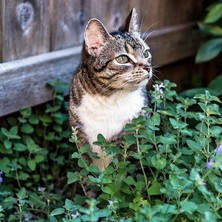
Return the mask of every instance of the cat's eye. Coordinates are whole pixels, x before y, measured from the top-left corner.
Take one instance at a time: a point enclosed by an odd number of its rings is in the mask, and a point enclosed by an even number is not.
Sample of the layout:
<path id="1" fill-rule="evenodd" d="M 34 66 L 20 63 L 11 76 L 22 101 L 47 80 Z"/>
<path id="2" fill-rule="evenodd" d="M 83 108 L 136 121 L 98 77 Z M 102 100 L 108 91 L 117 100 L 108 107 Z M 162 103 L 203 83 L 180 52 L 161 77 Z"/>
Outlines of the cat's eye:
<path id="1" fill-rule="evenodd" d="M 148 58 L 148 60 L 147 60 L 150 65 L 152 61 L 152 58 L 150 58 L 152 57 Z"/>
<path id="2" fill-rule="evenodd" d="M 150 53 L 149 52 L 148 48 L 147 50 L 145 50 L 143 54 L 145 58 L 148 58 Z"/>
<path id="3" fill-rule="evenodd" d="M 123 64 L 128 63 L 130 60 L 128 56 L 124 55 L 121 55 L 115 58 L 115 59 L 118 63 Z"/>

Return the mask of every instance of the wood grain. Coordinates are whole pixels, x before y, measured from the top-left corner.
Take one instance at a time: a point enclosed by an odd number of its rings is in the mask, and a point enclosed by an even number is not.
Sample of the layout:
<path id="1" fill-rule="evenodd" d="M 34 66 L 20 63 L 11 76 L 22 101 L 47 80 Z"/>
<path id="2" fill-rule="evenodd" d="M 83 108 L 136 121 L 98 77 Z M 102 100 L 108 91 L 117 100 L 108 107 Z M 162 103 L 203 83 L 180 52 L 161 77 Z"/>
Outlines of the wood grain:
<path id="1" fill-rule="evenodd" d="M 106 27 L 109 32 L 116 31 L 117 31 L 120 26 L 122 25 L 130 11 L 128 3 L 128 1 L 123 2 L 119 3 L 121 2 L 118 0 L 111 0 L 113 1 L 107 0 L 102 0 L 104 1 L 98 0 L 90 0 L 86 5 L 86 7 L 91 17 L 95 17 L 99 19 L 104 23 Z"/>
<path id="2" fill-rule="evenodd" d="M 6 63 L 0 64 L 0 116 L 2 116 L 16 111 L 22 108 L 36 105 L 47 101 L 52 98 L 52 93 L 46 85 L 47 81 L 58 78 L 69 83 L 76 68 L 79 62 L 80 57 L 81 47 L 73 47 L 75 48 L 66 49 L 32 57 Z M 153 52 L 155 66 L 161 66 L 181 60 L 195 54 L 197 46 L 201 39 L 195 27 L 191 24 L 187 26 L 179 26 L 169 29 L 163 29 L 156 33 L 151 35 L 148 41 Z M 189 35 L 190 41 L 187 41 L 187 35 Z"/>
<path id="3" fill-rule="evenodd" d="M 49 24 L 50 26 L 49 0 L 29 0 L 25 1 L 21 0 L 1 0 L 1 18 L 2 18 L 0 22 L 2 27 L 2 61 L 4 62 L 22 58 L 47 52 L 49 51 L 50 29 Z"/>
<path id="4" fill-rule="evenodd" d="M 204 9 L 205 4 L 205 0 L 197 0 L 199 1 L 192 0 L 188 0 L 185 2 L 179 2 L 175 0 L 154 0 L 156 1 L 150 0 L 130 0 L 129 2 L 130 8 L 135 7 L 140 15 L 142 21 L 141 26 L 143 31 L 151 30 L 155 30 L 164 27 L 179 25 L 189 22 L 195 21 L 201 18 L 201 15 Z"/>
<path id="5" fill-rule="evenodd" d="M 52 20 L 51 26 L 52 30 L 51 45 L 51 49 L 52 51 L 66 48 L 78 45 L 83 41 L 83 31 L 87 21 L 89 19 L 89 15 L 86 11 L 84 6 L 85 2 L 81 0 L 67 0 L 63 1 L 59 0 L 51 0 L 51 22 Z"/>
<path id="6" fill-rule="evenodd" d="M 201 44 L 202 40 L 201 36 L 195 24 L 196 23 L 187 23 L 187 24 L 169 27 L 160 29 L 155 32 L 144 34 L 144 36 L 148 36 L 146 43 L 150 46 L 153 57 L 153 63 L 156 67 L 170 64 L 196 54 L 197 50 Z"/>
<path id="7" fill-rule="evenodd" d="M 72 75 L 79 62 L 79 58 L 81 47 L 78 47 L 74 49 L 73 48 L 45 54 L 6 63 L 3 63 L 0 67 L 0 116 L 10 113 L 14 112 L 22 108 L 33 106 L 50 100 L 52 97 L 52 91 L 47 85 L 48 80 L 54 80 L 58 78 L 68 83 L 71 81 Z"/>

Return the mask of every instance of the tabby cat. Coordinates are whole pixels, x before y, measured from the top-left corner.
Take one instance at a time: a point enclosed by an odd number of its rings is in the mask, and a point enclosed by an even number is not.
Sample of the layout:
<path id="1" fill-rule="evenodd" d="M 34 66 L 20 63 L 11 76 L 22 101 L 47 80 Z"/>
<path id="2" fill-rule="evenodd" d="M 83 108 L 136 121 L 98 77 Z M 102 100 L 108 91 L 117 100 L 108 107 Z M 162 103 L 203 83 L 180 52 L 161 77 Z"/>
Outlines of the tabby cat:
<path id="1" fill-rule="evenodd" d="M 97 140 L 97 136 L 100 132 L 107 140 L 115 140 L 120 136 L 125 124 L 140 114 L 141 110 L 146 104 L 146 98 L 145 87 L 152 75 L 151 56 L 147 45 L 140 36 L 136 10 L 132 9 L 123 26 L 116 32 L 109 34 L 100 20 L 92 18 L 88 23 L 85 29 L 81 62 L 73 77 L 70 92 L 70 104 L 69 108 L 70 126 L 78 128 L 78 137 L 82 145 L 89 143 L 92 151 L 96 153 L 101 158 L 91 160 L 102 171 L 110 164 L 111 158 L 107 157 L 107 153 L 92 143 Z"/>

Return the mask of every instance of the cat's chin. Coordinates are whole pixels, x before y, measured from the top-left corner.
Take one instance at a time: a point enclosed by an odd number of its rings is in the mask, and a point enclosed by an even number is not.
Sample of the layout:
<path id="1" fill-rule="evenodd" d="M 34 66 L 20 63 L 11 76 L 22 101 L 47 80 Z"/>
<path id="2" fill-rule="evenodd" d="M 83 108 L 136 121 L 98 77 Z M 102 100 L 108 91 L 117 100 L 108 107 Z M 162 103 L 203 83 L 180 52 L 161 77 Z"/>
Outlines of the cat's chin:
<path id="1" fill-rule="evenodd" d="M 142 87 L 142 86 L 146 86 L 148 84 L 149 80 L 149 78 L 145 78 L 147 79 L 144 79 L 137 84 L 137 86 Z"/>
<path id="2" fill-rule="evenodd" d="M 125 88 L 124 90 L 128 90 L 132 91 L 136 90 L 141 87 L 144 87 L 148 84 L 149 80 L 150 79 L 145 79 L 141 81 L 131 85 L 130 86 Z"/>

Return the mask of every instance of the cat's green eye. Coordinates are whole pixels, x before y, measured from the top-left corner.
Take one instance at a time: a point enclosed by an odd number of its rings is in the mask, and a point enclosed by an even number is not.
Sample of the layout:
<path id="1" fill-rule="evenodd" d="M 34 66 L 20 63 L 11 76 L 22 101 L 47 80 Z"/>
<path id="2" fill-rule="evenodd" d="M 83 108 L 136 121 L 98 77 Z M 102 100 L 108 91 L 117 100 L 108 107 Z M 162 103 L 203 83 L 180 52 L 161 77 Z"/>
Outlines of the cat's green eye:
<path id="1" fill-rule="evenodd" d="M 148 58 L 150 53 L 149 52 L 148 48 L 147 50 L 145 50 L 143 54 L 145 58 Z"/>
<path id="2" fill-rule="evenodd" d="M 118 63 L 123 64 L 128 63 L 130 60 L 128 56 L 124 55 L 121 55 L 115 58 L 115 59 Z"/>

